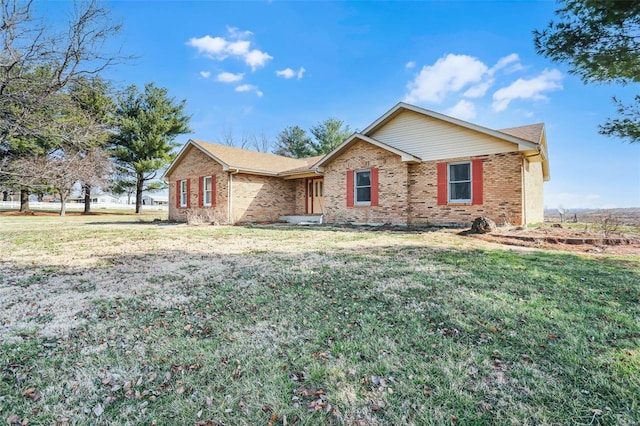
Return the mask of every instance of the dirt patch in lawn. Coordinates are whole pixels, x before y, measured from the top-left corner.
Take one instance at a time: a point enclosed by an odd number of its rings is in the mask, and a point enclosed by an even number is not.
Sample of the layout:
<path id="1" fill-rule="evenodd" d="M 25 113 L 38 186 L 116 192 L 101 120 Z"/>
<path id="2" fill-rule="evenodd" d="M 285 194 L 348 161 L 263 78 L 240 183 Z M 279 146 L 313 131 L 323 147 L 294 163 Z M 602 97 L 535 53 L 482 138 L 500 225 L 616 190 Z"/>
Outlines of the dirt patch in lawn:
<path id="1" fill-rule="evenodd" d="M 593 224 L 573 225 L 552 224 L 533 228 L 513 227 L 502 227 L 493 232 L 486 234 L 472 234 L 467 231 L 463 233 L 475 238 L 490 242 L 515 246 L 529 247 L 576 252 L 601 253 L 621 255 L 640 255 L 640 233 L 637 229 L 631 228 L 621 231 L 605 232 L 593 226 Z"/>

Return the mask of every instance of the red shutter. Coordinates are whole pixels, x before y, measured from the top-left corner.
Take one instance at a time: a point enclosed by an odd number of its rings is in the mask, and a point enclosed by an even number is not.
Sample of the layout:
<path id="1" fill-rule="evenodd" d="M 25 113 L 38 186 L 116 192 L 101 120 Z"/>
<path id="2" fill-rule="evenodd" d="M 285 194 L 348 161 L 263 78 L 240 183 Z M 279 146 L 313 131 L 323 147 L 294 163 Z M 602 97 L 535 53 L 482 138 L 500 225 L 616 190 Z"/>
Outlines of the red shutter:
<path id="1" fill-rule="evenodd" d="M 190 208 L 190 199 L 191 195 L 190 188 L 190 179 L 187 179 L 187 197 L 186 202 L 187 200 L 186 207 L 186 208 Z"/>
<path id="2" fill-rule="evenodd" d="M 181 187 L 181 182 L 182 181 L 178 180 L 176 182 L 176 208 L 180 208 L 181 207 L 180 203 Z"/>
<path id="3" fill-rule="evenodd" d="M 379 190 L 378 169 L 376 168 L 372 168 L 371 171 L 371 201 L 370 205 L 373 206 L 378 206 L 379 204 L 379 199 L 378 194 Z"/>
<path id="4" fill-rule="evenodd" d="M 473 159 L 472 162 L 472 204 L 483 204 L 483 163 L 482 159 Z"/>
<path id="5" fill-rule="evenodd" d="M 348 172 L 347 170 L 347 185 L 346 192 L 347 190 L 346 199 L 347 207 L 353 207 L 354 205 L 354 172 L 353 170 L 349 170 Z"/>
<path id="6" fill-rule="evenodd" d="M 204 187 L 203 189 L 204 181 L 204 177 L 200 176 L 199 179 L 199 185 L 198 200 L 198 205 L 199 207 L 203 207 L 204 205 Z"/>
<path id="7" fill-rule="evenodd" d="M 212 207 L 216 205 L 216 191 L 217 193 L 216 184 L 216 175 L 212 175 L 211 178 L 211 205 Z"/>
<path id="8" fill-rule="evenodd" d="M 437 205 L 446 205 L 448 200 L 447 191 L 447 163 L 437 163 Z"/>

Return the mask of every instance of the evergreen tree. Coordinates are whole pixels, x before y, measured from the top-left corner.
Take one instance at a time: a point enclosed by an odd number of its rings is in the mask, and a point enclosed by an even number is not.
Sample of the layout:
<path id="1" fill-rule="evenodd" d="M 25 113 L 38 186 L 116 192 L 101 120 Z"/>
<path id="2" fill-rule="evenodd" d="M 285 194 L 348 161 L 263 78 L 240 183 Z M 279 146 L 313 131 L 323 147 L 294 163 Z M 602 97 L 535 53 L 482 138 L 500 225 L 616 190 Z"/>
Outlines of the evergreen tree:
<path id="1" fill-rule="evenodd" d="M 142 192 L 148 188 L 144 186 L 156 177 L 158 171 L 169 164 L 175 158 L 173 151 L 179 144 L 173 140 L 178 135 L 191 132 L 189 126 L 190 116 L 185 114 L 184 109 L 186 100 L 178 101 L 173 98 L 169 97 L 167 89 L 157 87 L 152 83 L 148 83 L 141 93 L 135 85 L 129 86 L 123 95 L 118 99 L 115 111 L 115 124 L 116 132 L 111 139 L 111 153 L 121 170 L 125 170 L 135 178 L 136 184 L 136 213 L 140 213 L 142 204 Z"/>
<path id="2" fill-rule="evenodd" d="M 534 41 L 537 52 L 558 62 L 567 62 L 570 66 L 570 72 L 581 77 L 585 83 L 606 83 L 615 82 L 624 84 L 640 82 L 640 1 L 603 0 L 565 0 L 562 8 L 556 11 L 558 21 L 550 23 L 543 31 L 534 30 Z M 640 96 L 636 96 L 634 100 L 635 104 L 626 105 L 614 97 L 618 111 L 623 117 L 618 119 L 610 119 L 599 128 L 600 133 L 625 139 L 632 143 L 640 142 Z"/>

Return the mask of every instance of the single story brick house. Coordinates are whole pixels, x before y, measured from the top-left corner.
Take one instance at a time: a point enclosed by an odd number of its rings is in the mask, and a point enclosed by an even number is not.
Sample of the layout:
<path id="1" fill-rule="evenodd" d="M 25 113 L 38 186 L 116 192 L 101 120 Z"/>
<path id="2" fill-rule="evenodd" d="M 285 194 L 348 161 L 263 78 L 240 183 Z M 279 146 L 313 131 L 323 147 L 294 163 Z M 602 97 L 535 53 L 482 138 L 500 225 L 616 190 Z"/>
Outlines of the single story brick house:
<path id="1" fill-rule="evenodd" d="M 189 215 L 198 215 L 216 223 L 271 222 L 288 215 L 322 215 L 325 223 L 386 223 L 408 225 L 469 225 L 477 216 L 487 216 L 499 223 L 522 224 L 543 222 L 543 182 L 550 180 L 544 124 L 536 124 L 499 130 L 493 130 L 405 103 L 399 103 L 359 133 L 355 133 L 326 156 L 296 159 L 193 140 L 189 140 L 163 176 L 169 184 L 169 219 L 186 220 Z"/>

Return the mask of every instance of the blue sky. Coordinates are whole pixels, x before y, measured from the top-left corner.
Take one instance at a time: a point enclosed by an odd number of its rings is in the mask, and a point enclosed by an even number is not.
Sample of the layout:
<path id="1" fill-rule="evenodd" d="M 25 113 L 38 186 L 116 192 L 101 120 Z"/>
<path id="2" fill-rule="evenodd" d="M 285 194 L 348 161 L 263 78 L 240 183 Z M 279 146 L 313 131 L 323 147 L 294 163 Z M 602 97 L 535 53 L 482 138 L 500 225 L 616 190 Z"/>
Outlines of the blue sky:
<path id="1" fill-rule="evenodd" d="M 180 143 L 192 137 L 216 143 L 231 133 L 235 141 L 265 134 L 274 144 L 277 133 L 288 126 L 298 125 L 306 129 L 330 116 L 343 120 L 353 128 L 361 130 L 401 100 L 495 129 L 542 122 L 546 124 L 552 180 L 545 185 L 545 205 L 550 208 L 640 207 L 640 147 L 597 134 L 597 125 L 615 112 L 611 96 L 629 100 L 638 90 L 637 85 L 585 85 L 576 77 L 568 74 L 566 65 L 554 63 L 534 53 L 532 30 L 542 28 L 555 16 L 556 2 L 511 1 L 385 2 L 309 2 L 113 1 L 105 3 L 125 26 L 121 42 L 125 53 L 138 56 L 136 60 L 111 71 L 108 76 L 119 85 L 154 83 L 167 88 L 177 99 L 186 99 L 194 134 L 180 136 Z"/>

